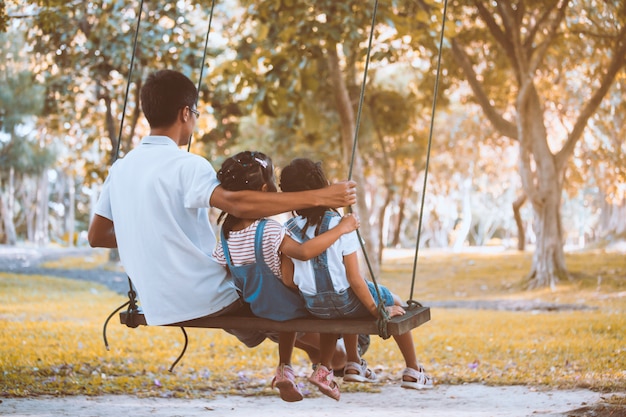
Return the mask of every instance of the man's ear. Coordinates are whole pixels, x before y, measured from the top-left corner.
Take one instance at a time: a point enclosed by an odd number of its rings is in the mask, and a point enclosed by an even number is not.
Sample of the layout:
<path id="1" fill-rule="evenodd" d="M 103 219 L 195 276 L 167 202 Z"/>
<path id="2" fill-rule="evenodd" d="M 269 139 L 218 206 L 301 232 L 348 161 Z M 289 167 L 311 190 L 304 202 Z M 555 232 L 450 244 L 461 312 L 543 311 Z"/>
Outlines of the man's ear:
<path id="1" fill-rule="evenodd" d="M 268 190 L 268 186 L 267 184 L 263 184 L 262 188 L 261 189 L 262 192 L 267 192 Z"/>
<path id="2" fill-rule="evenodd" d="M 191 115 L 190 114 L 190 113 L 185 110 L 188 108 L 184 107 L 179 110 L 179 117 L 182 123 L 186 123 Z"/>

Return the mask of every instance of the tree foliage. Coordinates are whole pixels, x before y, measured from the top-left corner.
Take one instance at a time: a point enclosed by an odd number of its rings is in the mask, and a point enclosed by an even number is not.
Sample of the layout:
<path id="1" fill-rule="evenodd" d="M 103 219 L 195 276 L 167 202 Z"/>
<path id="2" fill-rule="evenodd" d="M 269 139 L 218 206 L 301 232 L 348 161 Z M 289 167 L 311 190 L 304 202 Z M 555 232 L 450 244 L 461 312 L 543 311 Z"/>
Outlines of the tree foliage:
<path id="1" fill-rule="evenodd" d="M 7 24 L 12 52 L 5 52 L 0 67 L 11 79 L 0 92 L 4 110 L 0 118 L 5 133 L 29 119 L 38 140 L 19 132 L 13 138 L 26 138 L 10 146 L 4 135 L 2 162 L 30 169 L 38 166 L 36 152 L 55 149 L 55 182 L 49 189 L 52 223 L 63 224 L 62 215 L 75 216 L 69 206 L 76 206 L 78 222 L 89 220 L 89 206 L 118 148 L 122 157 L 147 130 L 136 98 L 143 79 L 153 70 L 175 67 L 199 82 L 201 113 L 192 151 L 205 154 L 217 167 L 228 154 L 246 148 L 267 151 L 278 167 L 303 154 L 322 161 L 333 181 L 351 175 L 359 184 L 359 212 L 369 253 L 380 255 L 383 245 L 414 245 L 418 224 L 424 219 L 422 245 L 455 246 L 486 243 L 491 237 L 507 239 L 514 229 L 510 206 L 527 201 L 518 220 L 520 237 L 538 245 L 532 277 L 568 276 L 562 257 L 563 243 L 577 233 L 596 237 L 621 233 L 624 216 L 624 154 L 624 5 L 617 1 L 571 0 L 523 0 L 509 1 L 449 0 L 443 48 L 439 51 L 443 0 L 394 0 L 378 3 L 371 50 L 367 49 L 375 3 L 297 0 L 217 0 L 204 69 L 201 65 L 211 3 L 205 0 L 143 1 L 136 53 L 132 53 L 141 2 L 33 0 L 1 2 L 0 25 Z M 437 56 L 443 54 L 427 191 L 422 190 L 426 154 L 429 144 Z M 41 176 L 16 187 L 17 191 L 46 186 Z M 519 178 L 510 178 L 514 166 L 521 168 Z M 420 198 L 425 198 L 425 213 L 420 213 Z M 367 74 L 365 68 L 367 52 L 371 52 Z M 366 82 L 361 106 L 362 82 Z"/>
<path id="2" fill-rule="evenodd" d="M 377 10 L 371 51 L 368 42 L 373 19 L 373 4 L 347 1 L 295 1 L 242 2 L 246 13 L 236 16 L 228 35 L 235 54 L 220 63 L 210 77 L 211 102 L 219 123 L 207 139 L 229 137 L 237 139 L 241 132 L 236 128 L 241 115 L 252 115 L 260 121 L 270 120 L 271 131 L 263 138 L 264 145 L 278 155 L 279 164 L 297 156 L 312 154 L 325 161 L 325 168 L 333 178 L 345 178 L 349 173 L 363 186 L 357 210 L 366 221 L 362 223 L 370 251 L 379 259 L 384 212 L 393 198 L 393 189 L 410 189 L 425 148 L 417 146 L 425 137 L 418 122 L 424 115 L 425 94 L 417 89 L 433 84 L 432 71 L 421 72 L 407 61 L 409 51 L 429 68 L 435 55 L 431 16 L 426 13 L 426 3 L 419 1 L 398 1 L 381 4 Z M 408 72 L 402 85 L 409 90 L 399 92 L 383 84 L 387 76 L 380 70 L 400 62 L 397 69 Z M 371 77 L 365 89 L 363 106 L 360 102 L 363 81 L 367 74 Z M 364 74 L 367 54 L 370 53 L 370 73 Z M 389 190 L 381 201 L 380 190 Z M 419 71 L 419 77 L 410 75 Z M 357 120 L 361 109 L 363 117 Z"/>

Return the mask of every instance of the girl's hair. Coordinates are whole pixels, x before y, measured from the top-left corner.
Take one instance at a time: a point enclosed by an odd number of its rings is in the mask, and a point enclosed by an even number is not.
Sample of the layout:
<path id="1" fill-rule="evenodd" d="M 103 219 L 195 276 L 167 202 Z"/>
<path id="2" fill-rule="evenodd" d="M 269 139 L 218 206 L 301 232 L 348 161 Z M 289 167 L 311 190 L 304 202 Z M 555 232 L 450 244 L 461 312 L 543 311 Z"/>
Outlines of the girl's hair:
<path id="1" fill-rule="evenodd" d="M 217 178 L 225 190 L 232 191 L 252 190 L 256 191 L 260 191 L 265 184 L 268 192 L 276 192 L 277 189 L 274 178 L 274 170 L 271 158 L 260 152 L 243 151 L 225 160 L 217 174 Z M 234 225 L 242 219 L 223 211 L 218 218 L 218 223 L 224 220 L 222 228 L 226 240 Z"/>
<path id="2" fill-rule="evenodd" d="M 319 189 L 327 187 L 329 183 L 321 167 L 321 162 L 315 162 L 306 158 L 298 158 L 291 161 L 291 163 L 282 169 L 280 180 L 280 187 L 282 191 L 287 192 L 301 191 Z M 309 226 L 321 226 L 322 219 L 326 211 L 331 210 L 327 207 L 316 207 L 296 210 L 296 214 L 306 218 L 307 222 L 303 228 L 303 235 Z"/>

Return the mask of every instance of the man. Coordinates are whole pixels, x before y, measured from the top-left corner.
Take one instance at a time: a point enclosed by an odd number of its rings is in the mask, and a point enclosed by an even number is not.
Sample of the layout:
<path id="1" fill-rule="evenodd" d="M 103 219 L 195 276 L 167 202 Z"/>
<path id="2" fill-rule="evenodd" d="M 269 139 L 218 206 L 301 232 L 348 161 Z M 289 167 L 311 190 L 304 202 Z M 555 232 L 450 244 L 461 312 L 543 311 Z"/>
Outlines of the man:
<path id="1" fill-rule="evenodd" d="M 356 203 L 356 190 L 354 181 L 341 182 L 324 189 L 294 193 L 269 193 L 250 191 L 228 192 L 220 186 L 214 169 L 206 159 L 178 148 L 187 144 L 195 126 L 199 114 L 195 108 L 198 93 L 194 83 L 181 73 L 169 69 L 150 74 L 141 90 L 142 109 L 150 127 L 150 135 L 142 139 L 138 147 L 113 164 L 103 187 L 88 233 L 88 240 L 92 247 L 118 248 L 121 262 L 136 288 L 146 320 L 149 325 L 162 325 L 182 322 L 206 316 L 225 314 L 240 308 L 241 302 L 230 275 L 210 257 L 217 241 L 208 216 L 208 208 L 214 207 L 242 218 L 256 218 L 314 206 L 344 207 Z M 251 347 L 264 339 L 250 340 L 242 333 L 230 331 Z"/>

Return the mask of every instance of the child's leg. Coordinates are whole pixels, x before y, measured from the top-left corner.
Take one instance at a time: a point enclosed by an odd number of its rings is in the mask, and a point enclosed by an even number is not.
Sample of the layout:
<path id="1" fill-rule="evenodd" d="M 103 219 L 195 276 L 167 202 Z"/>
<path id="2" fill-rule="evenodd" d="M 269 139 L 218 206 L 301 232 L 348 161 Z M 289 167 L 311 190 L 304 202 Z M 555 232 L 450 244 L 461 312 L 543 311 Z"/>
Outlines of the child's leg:
<path id="1" fill-rule="evenodd" d="M 394 336 L 394 338 L 398 346 L 405 361 L 406 368 L 403 372 L 402 379 L 402 387 L 416 389 L 426 389 L 433 388 L 433 381 L 425 372 L 422 366 L 418 363 L 413 340 L 411 332 L 410 331 L 400 335 Z"/>
<path id="2" fill-rule="evenodd" d="M 272 387 L 276 386 L 279 390 L 281 399 L 288 402 L 293 402 L 302 400 L 303 396 L 295 382 L 295 376 L 292 368 L 291 367 L 291 359 L 296 336 L 296 332 L 286 332 L 284 333 L 279 333 L 278 339 L 279 355 L 279 365 L 276 370 L 275 376 L 272 382 Z"/>
<path id="3" fill-rule="evenodd" d="M 329 369 L 332 369 L 332 361 L 336 350 L 338 335 L 336 334 L 328 334 L 324 333 L 320 335 L 320 363 Z"/>
<path id="4" fill-rule="evenodd" d="M 338 401 L 340 397 L 339 387 L 333 378 L 334 376 L 331 363 L 336 350 L 338 334 L 320 334 L 320 362 L 316 367 L 314 372 L 309 378 L 310 382 L 318 387 L 322 393 Z"/>
<path id="5" fill-rule="evenodd" d="M 404 359 L 407 368 L 412 368 L 418 370 L 419 366 L 417 360 L 414 344 L 411 332 L 410 331 L 403 334 L 393 336 L 396 343 L 399 348 Z"/>
<path id="6" fill-rule="evenodd" d="M 361 359 L 358 350 L 358 334 L 344 334 L 343 337 L 345 345 L 346 353 L 348 362 L 353 362 L 360 363 Z"/>
<path id="7" fill-rule="evenodd" d="M 291 365 L 291 360 L 294 346 L 296 338 L 296 332 L 280 332 L 279 335 L 278 348 L 279 346 L 279 364 Z"/>

